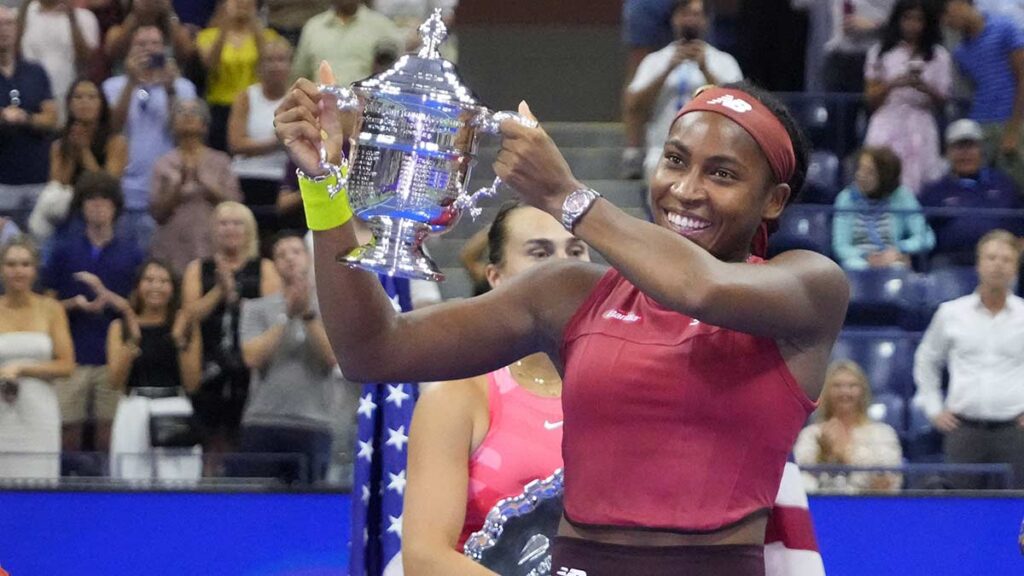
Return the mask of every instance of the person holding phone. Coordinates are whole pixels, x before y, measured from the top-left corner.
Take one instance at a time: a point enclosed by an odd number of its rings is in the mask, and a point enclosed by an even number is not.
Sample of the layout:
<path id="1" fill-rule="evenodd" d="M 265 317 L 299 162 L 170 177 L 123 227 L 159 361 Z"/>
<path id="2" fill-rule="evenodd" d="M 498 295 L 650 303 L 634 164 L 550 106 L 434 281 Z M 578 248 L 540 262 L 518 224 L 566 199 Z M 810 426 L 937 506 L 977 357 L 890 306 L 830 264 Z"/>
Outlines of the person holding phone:
<path id="1" fill-rule="evenodd" d="M 900 159 L 902 166 L 902 184 L 918 195 L 925 184 L 941 177 L 944 171 L 940 150 L 940 136 L 935 114 L 943 108 L 952 84 L 952 58 L 943 45 L 938 13 L 928 0 L 900 0 L 896 5 L 884 29 L 882 41 L 869 50 L 865 70 L 866 87 L 865 99 L 874 112 L 868 125 L 865 146 L 890 148 Z"/>
<path id="2" fill-rule="evenodd" d="M 124 64 L 125 74 L 106 79 L 101 86 L 107 101 L 112 103 L 111 114 L 111 130 L 123 132 L 128 145 L 128 161 L 121 176 L 126 213 L 122 220 L 123 225 L 133 235 L 142 248 L 146 250 L 156 222 L 148 215 L 153 168 L 158 158 L 174 149 L 170 118 L 175 101 L 179 98 L 188 99 L 197 97 L 194 84 L 181 76 L 175 59 L 168 57 L 165 43 L 166 37 L 158 26 L 148 25 L 135 28 Z"/>
<path id="3" fill-rule="evenodd" d="M 648 180 L 660 158 L 664 139 L 677 111 L 690 100 L 694 91 L 707 84 L 723 84 L 742 80 L 743 75 L 734 57 L 715 48 L 703 40 L 708 24 L 703 0 L 678 0 L 670 17 L 675 38 L 674 42 L 644 58 L 626 92 L 625 100 L 627 149 L 623 152 L 623 164 L 628 164 L 629 158 L 643 156 L 644 173 Z"/>

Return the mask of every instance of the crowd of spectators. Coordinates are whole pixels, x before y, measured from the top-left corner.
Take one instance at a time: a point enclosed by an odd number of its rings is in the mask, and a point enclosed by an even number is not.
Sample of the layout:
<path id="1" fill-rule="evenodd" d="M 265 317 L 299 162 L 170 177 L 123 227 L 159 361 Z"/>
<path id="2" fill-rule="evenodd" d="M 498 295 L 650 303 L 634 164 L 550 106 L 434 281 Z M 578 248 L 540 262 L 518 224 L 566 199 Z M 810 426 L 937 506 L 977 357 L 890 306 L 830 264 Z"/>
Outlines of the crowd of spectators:
<path id="1" fill-rule="evenodd" d="M 451 24 L 457 2 L 325 0 L 132 0 L 24 0 L 0 3 L 0 240 L 4 246 L 0 328 L 0 372 L 6 409 L 0 411 L 0 451 L 25 454 L 0 458 L 0 476 L 54 477 L 61 474 L 107 473 L 126 478 L 190 478 L 199 474 L 264 473 L 295 479 L 321 479 L 349 446 L 331 447 L 340 419 L 354 425 L 354 399 L 334 390 L 344 386 L 316 318 L 303 221 L 288 161 L 273 132 L 273 112 L 295 76 L 312 77 L 320 60 L 328 59 L 343 84 L 364 78 L 417 45 L 416 25 L 436 7 Z M 308 453 L 304 469 L 280 473 L 227 459 L 218 469 L 198 455 L 241 451 Z M 107 470 L 96 470 L 66 456 L 88 450 L 111 454 Z M 309 393 L 296 400 L 290 392 L 295 379 L 309 382 Z M 174 458 L 162 451 L 194 447 L 190 458 Z M 270 238 L 285 227 L 298 230 L 279 239 L 270 251 Z"/>
<path id="2" fill-rule="evenodd" d="M 93 450 L 128 456 L 201 444 L 201 453 L 303 453 L 303 471 L 290 464 L 238 461 L 219 471 L 197 469 L 194 460 L 112 461 L 111 472 L 123 476 L 189 477 L 205 472 L 323 479 L 331 453 L 351 452 L 329 423 L 349 419 L 334 399 L 344 383 L 324 340 L 310 281 L 310 253 L 298 236 L 277 231 L 304 228 L 294 172 L 273 133 L 272 114 L 294 77 L 315 77 L 319 61 L 328 60 L 340 84 L 367 77 L 417 45 L 413 26 L 435 7 L 452 23 L 454 0 L 336 0 L 108 1 L 25 0 L 16 8 L 0 6 L 0 241 L 4 246 L 0 311 L 0 377 L 4 401 L 17 409 L 0 414 L 0 445 L 38 454 L 25 469 L 44 477 L 61 473 L 57 453 Z M 847 159 L 847 187 L 836 185 L 817 201 L 832 205 L 826 251 L 852 274 L 875 269 L 925 271 L 946 267 L 976 267 L 979 283 L 976 294 L 941 307 L 918 350 L 915 404 L 946 437 L 949 461 L 968 462 L 968 452 L 995 462 L 1024 462 L 1015 401 L 990 390 L 981 391 L 980 408 L 970 402 L 980 386 L 977 371 L 1005 377 L 1024 366 L 1024 350 L 1013 349 L 1022 304 L 1013 293 L 1019 272 L 1024 176 L 1024 12 L 1020 3 L 959 0 L 791 0 L 792 9 L 810 11 L 808 87 L 853 94 L 866 111 L 862 128 L 843 134 L 858 150 Z M 658 162 L 660 143 L 678 108 L 702 85 L 755 77 L 720 26 L 739 2 L 700 0 L 627 0 L 624 5 L 629 72 L 623 94 L 623 177 L 642 178 Z M 867 414 L 872 384 L 858 365 L 840 360 L 828 374 L 820 421 L 808 428 L 795 449 L 801 463 L 897 465 L 903 461 L 892 432 Z M 808 475 L 812 488 L 895 489 L 904 480 L 896 474 Z M 971 90 L 964 118 L 952 114 L 958 78 L 966 78 Z M 484 231 L 467 248 L 467 260 L 482 268 Z M 941 396 L 941 368 L 949 364 L 949 397 Z M 0 457 L 0 476 L 25 464 Z M 180 419 L 177 435 L 152 423 Z M 301 393 L 283 389 L 301 380 Z M 978 449 L 998 443 L 1005 451 Z"/>

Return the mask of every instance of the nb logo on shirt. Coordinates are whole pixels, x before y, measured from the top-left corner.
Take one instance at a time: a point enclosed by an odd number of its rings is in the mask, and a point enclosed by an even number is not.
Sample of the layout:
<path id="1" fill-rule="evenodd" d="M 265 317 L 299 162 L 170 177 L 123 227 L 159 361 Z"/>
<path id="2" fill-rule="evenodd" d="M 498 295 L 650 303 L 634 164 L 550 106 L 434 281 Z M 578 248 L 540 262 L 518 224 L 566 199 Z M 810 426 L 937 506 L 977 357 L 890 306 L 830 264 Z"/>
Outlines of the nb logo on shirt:
<path id="1" fill-rule="evenodd" d="M 604 319 L 611 320 L 617 320 L 628 323 L 634 323 L 641 320 L 640 316 L 632 312 L 624 313 L 618 310 L 613 309 L 605 312 L 602 316 Z"/>
<path id="2" fill-rule="evenodd" d="M 745 113 L 753 110 L 753 106 L 744 100 L 740 99 L 728 94 L 716 98 L 709 101 L 706 104 L 719 104 L 738 113 Z"/>
<path id="3" fill-rule="evenodd" d="M 587 576 L 587 572 L 583 570 L 574 569 L 565 567 L 561 567 L 556 573 L 556 576 Z"/>

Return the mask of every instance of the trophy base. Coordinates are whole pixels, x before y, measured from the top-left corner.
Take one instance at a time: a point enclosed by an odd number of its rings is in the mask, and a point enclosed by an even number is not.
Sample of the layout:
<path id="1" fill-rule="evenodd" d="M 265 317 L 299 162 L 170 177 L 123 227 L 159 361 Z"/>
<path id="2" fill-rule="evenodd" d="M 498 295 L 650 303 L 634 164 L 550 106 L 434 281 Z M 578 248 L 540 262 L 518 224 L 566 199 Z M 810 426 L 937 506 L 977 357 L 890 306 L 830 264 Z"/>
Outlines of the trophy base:
<path id="1" fill-rule="evenodd" d="M 367 222 L 373 234 L 372 241 L 339 258 L 340 262 L 378 274 L 409 279 L 418 279 L 439 282 L 444 280 L 445 276 L 436 265 L 423 251 L 422 244 L 430 231 L 430 227 L 423 223 L 409 219 L 374 216 Z"/>

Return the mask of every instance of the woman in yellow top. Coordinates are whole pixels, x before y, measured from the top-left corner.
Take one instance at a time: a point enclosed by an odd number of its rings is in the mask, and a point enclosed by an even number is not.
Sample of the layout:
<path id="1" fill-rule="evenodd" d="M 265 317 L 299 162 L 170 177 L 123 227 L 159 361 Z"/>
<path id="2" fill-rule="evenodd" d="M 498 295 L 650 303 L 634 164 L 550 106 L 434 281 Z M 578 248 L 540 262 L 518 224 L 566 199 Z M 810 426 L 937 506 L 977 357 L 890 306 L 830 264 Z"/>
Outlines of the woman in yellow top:
<path id="1" fill-rule="evenodd" d="M 211 20 L 211 27 L 201 30 L 196 40 L 200 58 L 207 75 L 206 100 L 211 110 L 211 122 L 209 136 L 209 146 L 227 152 L 226 133 L 230 108 L 239 93 L 258 81 L 257 69 L 260 56 L 266 43 L 281 38 L 275 31 L 264 27 L 258 15 L 256 0 L 224 0 Z"/>

